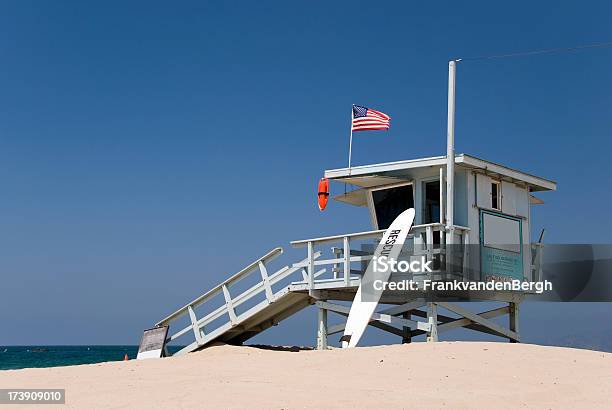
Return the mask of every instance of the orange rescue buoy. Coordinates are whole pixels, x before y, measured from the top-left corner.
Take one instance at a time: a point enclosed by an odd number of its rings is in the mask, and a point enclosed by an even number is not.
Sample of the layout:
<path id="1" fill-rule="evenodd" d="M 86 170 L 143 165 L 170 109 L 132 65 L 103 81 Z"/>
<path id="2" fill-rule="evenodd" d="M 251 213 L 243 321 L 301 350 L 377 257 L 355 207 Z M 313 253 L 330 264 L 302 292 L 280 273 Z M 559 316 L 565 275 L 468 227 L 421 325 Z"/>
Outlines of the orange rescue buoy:
<path id="1" fill-rule="evenodd" d="M 323 211 L 326 207 L 328 201 L 329 193 L 329 183 L 327 178 L 321 178 L 318 185 L 318 205 L 320 210 Z"/>

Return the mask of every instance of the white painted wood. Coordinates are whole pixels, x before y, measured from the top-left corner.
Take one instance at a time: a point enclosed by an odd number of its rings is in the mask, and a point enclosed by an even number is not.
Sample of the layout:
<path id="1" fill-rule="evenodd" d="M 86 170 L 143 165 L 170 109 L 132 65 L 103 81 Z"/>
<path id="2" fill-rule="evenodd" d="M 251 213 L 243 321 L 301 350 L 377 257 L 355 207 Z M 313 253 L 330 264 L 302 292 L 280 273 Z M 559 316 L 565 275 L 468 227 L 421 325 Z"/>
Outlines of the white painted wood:
<path id="1" fill-rule="evenodd" d="M 187 307 L 190 306 L 195 307 L 205 302 L 220 293 L 223 285 L 227 285 L 235 282 L 250 274 L 258 265 L 259 261 L 264 261 L 268 262 L 280 256 L 283 252 L 282 248 L 279 247 L 272 250 L 265 255 L 248 265 L 218 285 L 165 318 L 158 322 L 155 326 L 162 326 L 187 313 Z"/>
<path id="2" fill-rule="evenodd" d="M 446 156 L 437 156 L 431 157 L 384 163 L 374 164 L 352 167 L 349 174 L 348 168 L 334 169 L 325 171 L 324 176 L 329 179 L 361 186 L 373 186 L 381 184 L 368 183 L 368 179 L 373 176 L 384 177 L 386 173 L 401 171 L 412 172 L 417 169 L 446 166 Z M 556 182 L 539 177 L 498 164 L 466 154 L 455 154 L 455 163 L 469 169 L 473 169 L 481 173 L 486 172 L 502 177 L 508 178 L 523 182 L 532 187 L 532 191 L 541 191 L 556 190 Z"/>
<path id="3" fill-rule="evenodd" d="M 427 303 L 422 299 L 418 299 L 401 305 L 391 307 L 384 310 L 380 312 L 381 314 L 396 315 L 412 310 L 417 309 L 425 305 Z"/>
<path id="4" fill-rule="evenodd" d="M 515 193 L 516 191 L 516 215 L 521 217 L 528 218 L 529 214 L 530 196 L 527 190 L 523 187 L 516 186 Z"/>
<path id="5" fill-rule="evenodd" d="M 292 246 L 297 247 L 305 246 L 310 242 L 314 242 L 319 245 L 327 243 L 331 243 L 341 241 L 345 236 L 352 240 L 358 240 L 377 237 L 383 234 L 386 231 L 384 230 L 377 230 L 361 232 L 349 234 L 345 234 L 322 237 L 310 239 L 298 240 L 290 242 Z"/>
<path id="6" fill-rule="evenodd" d="M 231 323 L 233 324 L 237 324 L 237 319 L 232 300 L 229 290 L 226 284 L 223 284 L 222 287 L 223 293 L 226 303 L 227 311 L 229 315 Z"/>
<path id="7" fill-rule="evenodd" d="M 510 215 L 517 215 L 517 197 L 518 193 L 515 184 L 507 181 L 501 181 L 501 205 L 502 205 L 501 209 L 503 213 Z"/>
<path id="8" fill-rule="evenodd" d="M 455 328 L 462 327 L 475 323 L 469 319 L 465 318 L 461 318 L 456 320 L 438 325 L 438 333 L 451 330 Z M 477 314 L 486 319 L 497 317 L 508 313 L 510 309 L 506 306 L 483 312 Z"/>
<path id="9" fill-rule="evenodd" d="M 314 287 L 314 275 L 315 271 L 314 260 L 314 245 L 312 241 L 311 241 L 307 243 L 308 260 L 308 264 L 307 268 L 308 272 L 308 279 L 309 289 L 312 291 Z"/>
<path id="10" fill-rule="evenodd" d="M 519 335 L 515 332 L 505 328 L 475 313 L 469 311 L 465 309 L 454 304 L 443 302 L 438 302 L 439 305 L 444 308 L 471 320 L 496 332 L 504 335 L 510 339 L 517 341 L 520 341 Z"/>
<path id="11" fill-rule="evenodd" d="M 351 255 L 350 244 L 350 239 L 347 237 L 343 237 L 343 274 L 345 286 L 348 286 L 350 279 L 351 274 L 350 269 L 351 271 L 350 264 Z"/>
<path id="12" fill-rule="evenodd" d="M 188 306 L 188 310 L 191 323 L 195 338 L 198 343 L 200 343 L 202 339 L 202 334 L 198 325 L 196 316 L 194 311 L 191 306 Z"/>
<path id="13" fill-rule="evenodd" d="M 463 273 L 465 280 L 470 279 L 466 276 L 469 274 L 469 257 L 470 247 L 469 232 L 465 231 L 462 236 L 463 240 L 462 239 L 463 245 Z"/>
<path id="14" fill-rule="evenodd" d="M 266 298 L 271 304 L 274 300 L 274 298 L 267 271 L 266 267 L 263 261 L 259 261 L 259 268 L 262 279 L 262 281 L 265 291 Z"/>
<path id="15" fill-rule="evenodd" d="M 476 203 L 478 207 L 487 209 L 491 209 L 491 178 L 485 175 L 481 174 L 476 174 Z"/>
<path id="16" fill-rule="evenodd" d="M 285 266 L 272 275 L 267 272 L 267 256 L 273 257 L 280 251 L 275 250 L 257 261 L 195 300 L 197 304 L 203 303 L 222 292 L 226 303 L 221 306 L 213 306 L 207 310 L 202 318 L 197 319 L 194 312 L 195 306 L 189 305 L 163 320 L 172 320 L 184 314 L 189 314 L 191 324 L 173 335 L 169 340 L 174 340 L 193 331 L 196 341 L 183 349 L 183 353 L 197 348 L 220 336 L 227 337 L 226 332 L 231 336 L 244 332 L 267 327 L 259 325 L 243 329 L 243 322 L 257 315 L 265 315 L 273 300 L 297 292 L 309 291 L 313 294 L 331 294 L 338 291 L 351 292 L 361 284 L 358 275 L 362 272 L 350 270 L 350 263 L 370 260 L 372 256 L 359 254 L 350 250 L 350 239 L 358 240 L 383 236 L 384 230 L 326 237 L 294 242 L 295 246 L 307 245 L 310 249 L 307 258 L 289 267 Z M 423 305 L 423 301 L 417 301 L 376 312 L 372 312 L 365 326 L 373 321 L 382 329 L 392 333 L 401 335 L 401 327 L 407 327 L 429 332 L 431 337 L 437 332 L 464 324 L 479 322 L 470 318 L 452 325 L 442 324 L 433 325 L 429 322 L 414 321 L 395 316 Z M 440 230 L 444 224 L 427 224 L 413 227 L 406 239 L 416 236 L 424 238 L 429 246 L 421 250 L 423 254 L 438 254 L 440 249 L 431 249 L 430 245 L 433 241 L 433 232 Z M 262 281 L 232 299 L 229 291 L 229 286 L 254 272 L 258 266 Z M 315 246 L 332 242 L 342 242 L 342 256 L 329 259 L 318 259 L 322 252 L 314 252 Z M 261 292 L 266 292 L 266 300 L 239 315 L 235 310 L 238 305 L 247 301 Z M 349 272 L 348 276 L 343 275 L 336 278 L 325 277 L 326 269 L 315 270 L 321 265 L 342 266 L 343 272 Z M 293 281 L 275 294 L 272 290 L 272 285 L 292 274 L 296 275 L 295 279 L 302 282 Z M 456 238 L 463 237 L 463 243 L 469 243 L 469 228 L 452 226 L 457 233 Z M 225 314 L 229 315 L 229 321 L 220 325 L 210 324 Z M 326 326 L 327 334 L 342 331 L 339 326 Z M 350 315 L 351 309 L 345 306 L 343 315 Z M 204 325 L 208 325 L 206 333 L 202 332 Z M 465 264 L 468 259 L 465 253 L 463 259 Z M 511 339 L 516 334 L 508 333 Z M 194 329 L 200 329 L 199 336 Z M 415 248 L 415 255 L 420 252 Z"/>

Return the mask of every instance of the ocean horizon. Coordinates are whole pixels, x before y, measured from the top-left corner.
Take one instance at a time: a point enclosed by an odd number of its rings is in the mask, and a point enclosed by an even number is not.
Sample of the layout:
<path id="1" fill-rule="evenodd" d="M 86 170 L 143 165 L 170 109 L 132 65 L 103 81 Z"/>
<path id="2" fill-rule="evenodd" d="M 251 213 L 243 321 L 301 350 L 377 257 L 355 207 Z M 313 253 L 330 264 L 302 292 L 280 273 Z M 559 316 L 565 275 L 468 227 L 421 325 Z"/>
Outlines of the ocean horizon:
<path id="1" fill-rule="evenodd" d="M 0 370 L 10 370 L 28 368 L 39 368 L 91 364 L 115 361 L 122 361 L 127 353 L 129 359 L 135 359 L 138 351 L 138 345 L 46 345 L 12 346 L 0 346 Z M 171 354 L 179 350 L 182 346 L 169 346 L 168 348 Z"/>

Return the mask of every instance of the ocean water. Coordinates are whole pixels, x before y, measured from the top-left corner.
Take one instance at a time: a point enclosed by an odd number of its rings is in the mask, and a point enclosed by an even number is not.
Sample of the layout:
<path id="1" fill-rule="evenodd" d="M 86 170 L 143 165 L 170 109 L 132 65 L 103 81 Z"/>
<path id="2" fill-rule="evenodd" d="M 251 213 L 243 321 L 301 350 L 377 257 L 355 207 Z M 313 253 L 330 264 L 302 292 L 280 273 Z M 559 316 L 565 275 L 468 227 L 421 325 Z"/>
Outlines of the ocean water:
<path id="1" fill-rule="evenodd" d="M 95 346 L 0 346 L 0 370 L 41 367 L 50 367 L 96 363 L 112 361 L 123 361 L 126 353 L 130 359 L 135 359 L 138 351 L 138 346 L 134 345 L 118 346 Z M 169 351 L 173 353 L 180 349 L 180 347 L 170 346 Z"/>

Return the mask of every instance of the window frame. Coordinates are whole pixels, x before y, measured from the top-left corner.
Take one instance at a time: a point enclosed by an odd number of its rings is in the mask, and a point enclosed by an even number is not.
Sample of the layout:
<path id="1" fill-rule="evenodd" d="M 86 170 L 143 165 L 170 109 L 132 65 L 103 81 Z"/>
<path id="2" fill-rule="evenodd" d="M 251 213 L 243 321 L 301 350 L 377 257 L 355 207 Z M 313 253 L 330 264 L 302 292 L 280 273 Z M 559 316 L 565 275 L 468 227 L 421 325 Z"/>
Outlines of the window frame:
<path id="1" fill-rule="evenodd" d="M 411 180 L 387 185 L 374 187 L 368 189 L 367 200 L 372 225 L 375 230 L 380 230 L 377 219 L 376 214 L 373 197 L 373 192 L 376 191 L 390 189 L 410 185 L 412 186 L 413 203 L 415 208 L 417 207 L 416 200 L 415 184 L 415 180 Z"/>
<path id="2" fill-rule="evenodd" d="M 490 181 L 491 185 L 490 204 L 490 209 L 502 212 L 502 198 L 501 189 L 502 185 L 500 180 L 496 180 L 492 179 Z M 496 198 L 497 196 L 497 207 L 493 206 L 493 186 L 497 186 Z"/>

